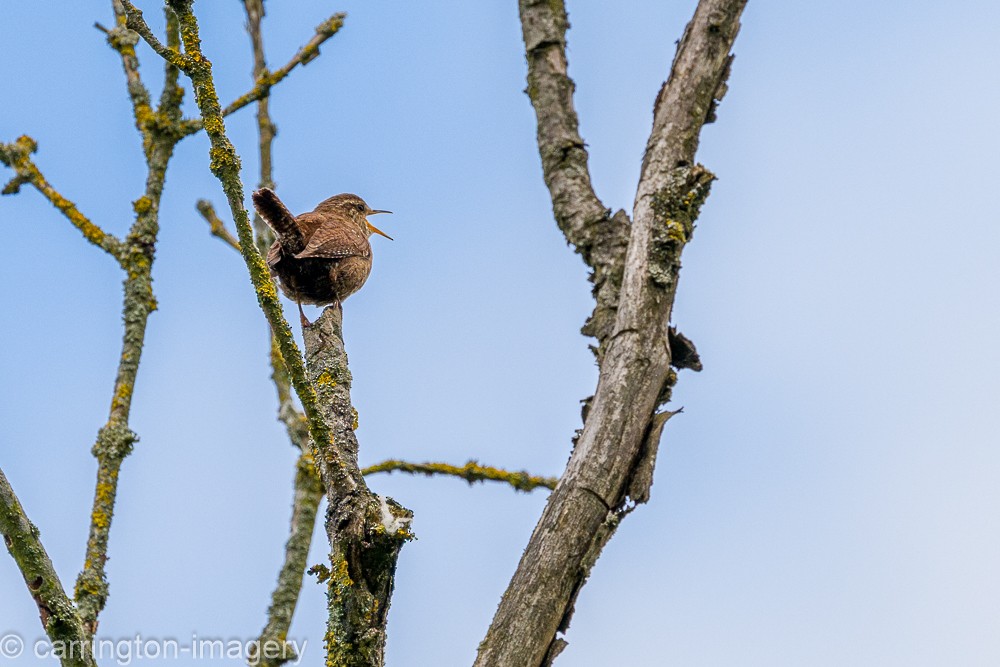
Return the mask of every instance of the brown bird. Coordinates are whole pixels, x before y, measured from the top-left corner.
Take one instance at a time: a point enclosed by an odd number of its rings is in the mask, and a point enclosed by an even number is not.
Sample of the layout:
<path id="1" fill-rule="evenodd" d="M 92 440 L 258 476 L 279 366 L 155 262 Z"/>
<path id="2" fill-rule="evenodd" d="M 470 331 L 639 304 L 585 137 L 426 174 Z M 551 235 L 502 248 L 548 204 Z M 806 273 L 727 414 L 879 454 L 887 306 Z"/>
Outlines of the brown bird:
<path id="1" fill-rule="evenodd" d="M 302 309 L 302 303 L 340 306 L 345 299 L 363 286 L 372 270 L 372 251 L 369 238 L 373 232 L 392 239 L 366 220 L 369 215 L 392 212 L 372 209 L 355 194 L 339 194 L 323 201 L 311 212 L 293 216 L 273 191 L 263 187 L 252 195 L 254 206 L 261 217 L 275 233 L 276 238 L 267 255 L 267 263 L 284 294 L 297 303 L 303 327 L 310 325 Z"/>

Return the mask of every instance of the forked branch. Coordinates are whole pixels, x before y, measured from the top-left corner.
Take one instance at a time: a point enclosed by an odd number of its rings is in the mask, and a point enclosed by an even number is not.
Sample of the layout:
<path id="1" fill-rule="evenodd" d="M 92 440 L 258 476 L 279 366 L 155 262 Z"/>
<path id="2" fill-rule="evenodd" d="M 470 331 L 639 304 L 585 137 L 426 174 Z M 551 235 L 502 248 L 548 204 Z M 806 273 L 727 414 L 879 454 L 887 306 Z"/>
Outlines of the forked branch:
<path id="1" fill-rule="evenodd" d="M 694 162 L 701 126 L 714 118 L 715 105 L 723 93 L 744 0 L 701 0 L 678 46 L 669 79 L 660 92 L 654 110 L 654 122 L 638 187 L 626 252 L 603 274 L 606 281 L 621 277 L 615 307 L 589 328 L 601 343 L 598 387 L 587 409 L 584 426 L 563 476 L 551 495 L 479 650 L 476 667 L 532 666 L 549 665 L 566 644 L 558 635 L 568 629 L 574 602 L 599 555 L 623 516 L 638 502 L 647 500 L 659 434 L 668 414 L 656 412 L 668 399 L 676 379 L 667 335 L 676 288 L 682 250 L 691 237 L 695 221 L 714 176 Z M 539 146 L 543 161 L 554 163 L 545 171 L 558 221 L 563 198 L 574 196 L 549 175 L 552 168 L 574 170 L 554 162 L 544 138 L 567 105 L 559 95 L 542 97 L 532 89 L 532 81 L 565 73 L 565 32 L 568 22 L 562 2 L 520 0 L 520 12 L 529 64 L 529 92 L 539 120 Z M 582 203 L 593 208 L 589 195 L 582 191 Z M 572 90 L 571 82 L 556 91 Z"/>

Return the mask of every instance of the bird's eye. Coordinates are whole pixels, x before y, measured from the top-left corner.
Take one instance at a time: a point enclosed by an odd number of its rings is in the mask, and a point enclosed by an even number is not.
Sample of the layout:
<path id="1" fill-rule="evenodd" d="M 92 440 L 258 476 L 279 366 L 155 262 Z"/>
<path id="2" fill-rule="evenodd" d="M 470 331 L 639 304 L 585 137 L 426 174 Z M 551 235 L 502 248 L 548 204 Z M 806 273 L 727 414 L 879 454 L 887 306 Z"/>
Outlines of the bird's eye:
<path id="1" fill-rule="evenodd" d="M 357 203 L 355 206 L 359 211 L 364 212 L 365 208 L 365 205 L 361 203 Z"/>

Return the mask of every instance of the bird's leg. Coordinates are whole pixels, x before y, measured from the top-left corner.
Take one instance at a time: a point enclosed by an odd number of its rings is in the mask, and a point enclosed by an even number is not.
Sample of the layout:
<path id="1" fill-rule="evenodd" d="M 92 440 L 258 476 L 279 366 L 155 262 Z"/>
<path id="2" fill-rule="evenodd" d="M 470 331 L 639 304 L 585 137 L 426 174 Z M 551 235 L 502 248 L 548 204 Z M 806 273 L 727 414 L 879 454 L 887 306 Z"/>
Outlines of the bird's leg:
<path id="1" fill-rule="evenodd" d="M 303 328 L 309 327 L 311 324 L 305 315 L 300 302 L 296 301 L 298 309 L 300 316 L 300 323 Z"/>

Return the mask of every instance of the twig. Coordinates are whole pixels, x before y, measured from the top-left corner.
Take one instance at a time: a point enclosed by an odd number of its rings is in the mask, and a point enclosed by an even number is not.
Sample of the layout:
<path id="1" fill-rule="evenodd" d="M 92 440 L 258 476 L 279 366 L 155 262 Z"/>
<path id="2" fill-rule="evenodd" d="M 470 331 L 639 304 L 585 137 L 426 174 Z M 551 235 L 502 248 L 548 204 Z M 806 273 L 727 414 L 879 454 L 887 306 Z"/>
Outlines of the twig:
<path id="1" fill-rule="evenodd" d="M 258 150 L 260 162 L 258 188 L 275 188 L 273 176 L 272 155 L 273 141 L 278 131 L 269 114 L 269 95 L 264 95 L 257 102 Z M 251 40 L 254 62 L 252 74 L 255 81 L 262 80 L 269 75 L 268 71 L 261 27 L 261 22 L 265 14 L 263 0 L 244 0 L 244 5 L 247 16 L 247 30 Z M 273 232 L 268 225 L 264 223 L 260 215 L 254 212 L 254 227 L 258 247 L 262 254 L 267 252 L 274 240 Z"/>
<path id="2" fill-rule="evenodd" d="M 139 71 L 139 64 L 135 51 L 135 46 L 138 41 L 138 36 L 126 28 L 124 10 L 120 0 L 112 0 L 112 6 L 115 17 L 115 29 L 106 32 L 108 44 L 119 54 L 126 77 L 127 87 L 132 104 L 136 127 L 141 132 L 145 133 L 144 125 L 151 119 L 153 113 L 148 90 L 143 83 Z"/>
<path id="3" fill-rule="evenodd" d="M 196 208 L 209 225 L 211 235 L 221 240 L 238 252 L 240 251 L 240 245 L 238 241 L 227 228 L 225 224 L 218 216 L 212 204 L 208 200 L 202 199 L 196 203 Z"/>
<path id="4" fill-rule="evenodd" d="M 75 204 L 64 197 L 48 183 L 29 156 L 37 151 L 37 143 L 29 136 L 22 136 L 14 142 L 9 144 L 0 143 L 0 162 L 13 169 L 17 175 L 2 189 L 2 194 L 8 195 L 19 192 L 20 186 L 26 183 L 32 185 L 70 221 L 84 236 L 86 240 L 104 250 L 121 263 L 123 259 L 122 242 L 114 235 L 104 231 L 79 211 Z"/>
<path id="5" fill-rule="evenodd" d="M 257 641 L 257 646 L 269 648 L 263 655 L 249 655 L 250 664 L 268 667 L 276 667 L 297 657 L 291 645 L 285 642 L 297 604 L 305 572 L 319 505 L 323 496 L 323 488 L 310 453 L 306 449 L 299 457 L 296 469 L 293 506 L 289 536 L 285 545 L 285 554 L 268 610 L 266 623 Z"/>
<path id="6" fill-rule="evenodd" d="M 739 19 L 746 0 L 701 0 L 680 42 L 668 81 L 661 90 L 654 108 L 654 122 L 638 187 L 627 249 L 620 268 L 610 267 L 607 274 L 622 276 L 615 310 L 592 331 L 601 342 L 599 383 L 567 468 L 549 499 L 477 655 L 476 667 L 549 665 L 566 644 L 557 634 L 568 630 L 575 600 L 605 544 L 634 503 L 648 499 L 655 447 L 647 444 L 650 437 L 657 436 L 666 418 L 654 416 L 658 407 L 668 400 L 676 379 L 666 338 L 683 248 L 690 239 L 696 218 L 714 177 L 694 161 L 701 126 L 714 118 L 714 106 L 724 91 Z M 563 4 L 539 0 L 520 0 L 520 12 L 529 66 L 529 90 L 547 63 L 559 74 L 565 73 L 565 33 L 568 21 Z M 545 164 L 547 122 L 560 114 L 543 108 L 560 104 L 560 96 L 532 95 L 539 119 L 539 147 Z M 562 196 L 574 197 L 545 172 L 556 209 Z M 557 92 L 572 91 L 569 78 Z"/>
<path id="7" fill-rule="evenodd" d="M 0 470 L 0 529 L 7 549 L 15 561 L 38 608 L 42 625 L 53 644 L 74 649 L 73 653 L 62 658 L 63 667 L 95 667 L 88 636 L 74 606 L 66 594 L 51 561 L 40 540 L 38 530 L 29 520 L 2 470 Z"/>
<path id="8" fill-rule="evenodd" d="M 75 598 L 86 632 L 96 633 L 99 615 L 105 606 L 108 594 L 105 566 L 121 467 L 138 438 L 129 426 L 130 409 L 149 315 L 158 307 L 153 293 L 151 275 L 159 226 L 158 213 L 168 163 L 179 136 L 176 130 L 180 115 L 182 93 L 168 67 L 159 109 L 153 112 L 149 93 L 141 81 L 134 49 L 136 36 L 126 28 L 124 9 L 119 0 L 112 0 L 117 26 L 109 35 L 108 41 L 121 57 L 137 127 L 140 132 L 147 165 L 147 176 L 144 194 L 132 203 L 136 216 L 122 250 L 122 265 L 126 272 L 123 305 L 124 335 L 108 420 L 100 430 L 92 450 L 98 464 L 91 519 L 84 563 L 76 582 Z M 168 42 L 177 45 L 178 24 L 167 11 Z"/>
<path id="9" fill-rule="evenodd" d="M 558 480 L 555 478 L 534 476 L 525 471 L 513 472 L 489 466 L 483 466 L 474 460 L 467 462 L 463 467 L 437 462 L 414 463 L 391 459 L 362 469 L 362 473 L 366 476 L 378 473 L 390 473 L 396 471 L 413 474 L 454 476 L 465 480 L 471 485 L 486 480 L 502 482 L 508 484 L 516 490 L 528 492 L 541 487 L 554 489 Z"/>
<path id="10" fill-rule="evenodd" d="M 124 11 L 125 25 L 128 29 L 135 32 L 152 48 L 154 52 L 175 68 L 186 73 L 197 62 L 197 58 L 188 53 L 183 54 L 176 48 L 172 48 L 162 43 L 144 20 L 142 12 L 128 0 L 113 0 L 119 3 Z M 168 0 L 167 5 L 172 5 Z"/>
<path id="11" fill-rule="evenodd" d="M 319 55 L 319 47 L 327 40 L 338 32 L 342 26 L 346 17 L 346 13 L 335 13 L 316 27 L 314 36 L 282 67 L 271 73 L 264 71 L 257 75 L 255 86 L 221 110 L 221 116 L 225 117 L 251 104 L 268 96 L 271 88 L 279 83 L 299 65 L 306 65 Z M 204 128 L 204 119 L 191 119 L 182 124 L 182 132 L 185 136 L 196 132 Z M 154 43 L 150 41 L 150 46 L 156 50 Z M 139 31 L 145 40 L 146 35 Z M 199 57 L 204 58 L 198 50 Z"/>

